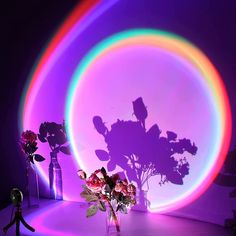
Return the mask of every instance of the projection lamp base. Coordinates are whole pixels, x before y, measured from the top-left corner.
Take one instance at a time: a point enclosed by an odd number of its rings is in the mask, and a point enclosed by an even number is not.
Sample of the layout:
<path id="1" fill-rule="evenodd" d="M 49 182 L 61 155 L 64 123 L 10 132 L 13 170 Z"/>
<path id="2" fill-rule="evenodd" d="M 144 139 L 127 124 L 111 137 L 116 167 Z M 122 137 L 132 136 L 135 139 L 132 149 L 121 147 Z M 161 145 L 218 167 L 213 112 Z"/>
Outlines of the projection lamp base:
<path id="1" fill-rule="evenodd" d="M 9 228 L 15 224 L 16 224 L 16 236 L 20 236 L 20 222 L 29 230 L 32 232 L 35 232 L 35 229 L 28 224 L 27 223 L 24 219 L 22 215 L 22 211 L 21 204 L 23 200 L 23 195 L 21 191 L 19 189 L 15 188 L 11 190 L 11 194 L 10 194 L 13 205 L 15 205 L 16 208 L 15 215 L 12 221 L 7 225 L 3 228 L 3 232 L 6 234 Z"/>

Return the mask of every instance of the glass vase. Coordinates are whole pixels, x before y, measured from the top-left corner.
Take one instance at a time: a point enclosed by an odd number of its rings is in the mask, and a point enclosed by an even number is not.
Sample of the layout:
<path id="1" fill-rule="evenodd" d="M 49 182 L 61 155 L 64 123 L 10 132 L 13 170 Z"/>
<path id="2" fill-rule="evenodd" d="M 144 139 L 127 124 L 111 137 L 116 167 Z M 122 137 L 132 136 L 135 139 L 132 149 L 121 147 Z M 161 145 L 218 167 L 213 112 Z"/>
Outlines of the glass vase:
<path id="1" fill-rule="evenodd" d="M 36 207 L 40 206 L 39 205 L 39 189 L 38 178 L 38 174 L 35 166 L 28 160 L 27 159 L 26 174 L 26 179 L 27 183 L 26 190 L 28 196 L 28 200 L 27 203 L 29 208 Z"/>
<path id="2" fill-rule="evenodd" d="M 120 232 L 120 212 L 116 212 L 112 207 L 109 207 L 106 212 L 107 213 L 106 218 L 106 229 L 107 235 L 111 236 L 114 235 L 114 236 L 117 235 L 121 235 L 119 234 Z"/>
<path id="3" fill-rule="evenodd" d="M 62 177 L 62 171 L 57 158 L 57 153 L 52 152 L 50 153 L 51 159 L 49 166 L 49 182 L 50 194 L 50 198 L 57 200 L 63 200 L 63 196 Z"/>

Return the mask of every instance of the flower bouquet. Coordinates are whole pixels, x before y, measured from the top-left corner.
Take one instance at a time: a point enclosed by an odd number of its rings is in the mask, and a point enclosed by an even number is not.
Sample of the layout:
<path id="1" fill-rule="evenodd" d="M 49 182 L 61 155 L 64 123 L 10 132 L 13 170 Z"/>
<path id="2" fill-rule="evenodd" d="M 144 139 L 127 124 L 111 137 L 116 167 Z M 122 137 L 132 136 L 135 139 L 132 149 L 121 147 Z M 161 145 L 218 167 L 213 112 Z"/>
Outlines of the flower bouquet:
<path id="1" fill-rule="evenodd" d="M 81 197 L 85 199 L 87 202 L 91 203 L 87 211 L 87 217 L 91 217 L 97 213 L 98 209 L 105 212 L 108 207 L 108 232 L 109 230 L 109 224 L 114 224 L 117 232 L 120 232 L 120 228 L 119 221 L 117 215 L 118 212 L 125 213 L 129 212 L 126 210 L 136 204 L 136 188 L 133 184 L 129 184 L 126 179 L 122 180 L 119 175 L 120 174 L 115 174 L 111 176 L 108 175 L 105 169 L 106 168 L 102 168 L 97 170 L 93 173 L 87 179 L 87 174 L 83 170 L 79 170 L 78 174 L 81 179 L 85 180 L 85 185 L 83 185 L 83 190 L 81 193 Z"/>

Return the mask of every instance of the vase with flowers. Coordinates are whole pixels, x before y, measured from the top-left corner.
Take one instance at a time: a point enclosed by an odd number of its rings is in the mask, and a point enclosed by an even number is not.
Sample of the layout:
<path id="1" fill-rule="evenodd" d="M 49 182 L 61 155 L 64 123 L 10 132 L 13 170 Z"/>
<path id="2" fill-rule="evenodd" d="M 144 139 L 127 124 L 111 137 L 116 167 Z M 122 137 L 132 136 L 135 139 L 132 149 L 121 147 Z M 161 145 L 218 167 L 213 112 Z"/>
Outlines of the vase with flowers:
<path id="1" fill-rule="evenodd" d="M 39 154 L 34 153 L 38 150 L 37 143 L 37 136 L 33 131 L 29 130 L 27 130 L 21 134 L 20 142 L 19 143 L 22 151 L 25 155 L 26 159 L 26 190 L 28 197 L 28 207 L 33 207 L 38 206 L 39 202 L 39 193 L 38 176 L 37 171 L 35 167 L 35 162 L 41 162 L 45 160 L 45 158 Z"/>
<path id="2" fill-rule="evenodd" d="M 86 173 L 82 170 L 78 170 L 78 174 L 81 179 L 85 181 L 85 185 L 83 185 L 83 190 L 80 196 L 90 203 L 86 216 L 90 217 L 96 214 L 98 210 L 105 212 L 107 211 L 107 218 L 106 222 L 107 234 L 113 233 L 114 231 L 118 233 L 120 232 L 120 221 L 119 212 L 126 214 L 128 213 L 128 208 L 129 208 L 136 204 L 136 187 L 125 179 L 122 180 L 118 174 L 114 174 L 109 176 L 106 171 L 104 167 L 93 172 L 88 178 Z"/>

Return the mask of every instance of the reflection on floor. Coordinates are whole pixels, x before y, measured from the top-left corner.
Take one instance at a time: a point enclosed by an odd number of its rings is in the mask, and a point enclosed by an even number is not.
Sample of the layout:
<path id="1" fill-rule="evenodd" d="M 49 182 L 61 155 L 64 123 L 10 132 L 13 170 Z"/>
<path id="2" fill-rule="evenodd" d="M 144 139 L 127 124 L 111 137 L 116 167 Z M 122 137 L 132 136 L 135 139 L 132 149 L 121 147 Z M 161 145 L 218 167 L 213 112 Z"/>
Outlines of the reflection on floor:
<path id="1" fill-rule="evenodd" d="M 40 207 L 32 209 L 23 208 L 23 215 L 25 219 L 30 225 L 36 229 L 35 234 L 28 231 L 21 225 L 21 236 L 31 235 L 38 236 L 60 236 L 65 235 L 72 236 L 105 236 L 106 234 L 105 214 L 100 212 L 95 216 L 88 219 L 86 217 L 86 206 L 80 203 L 60 201 L 60 202 L 49 200 L 45 200 L 40 203 Z M 222 227 L 207 223 L 186 219 L 168 216 L 163 215 L 131 211 L 128 215 L 122 215 L 121 220 L 121 231 L 120 236 L 181 236 L 228 236 L 233 234 Z M 2 229 L 5 225 L 9 223 L 12 208 L 9 207 L 0 212 L 0 228 Z M 15 235 L 15 227 L 13 227 L 8 231 L 7 236 L 11 236 Z"/>

